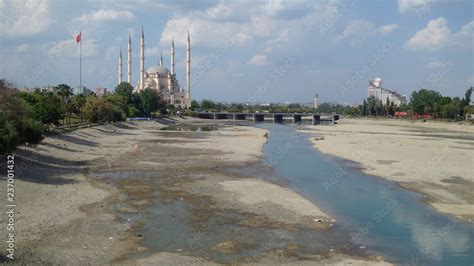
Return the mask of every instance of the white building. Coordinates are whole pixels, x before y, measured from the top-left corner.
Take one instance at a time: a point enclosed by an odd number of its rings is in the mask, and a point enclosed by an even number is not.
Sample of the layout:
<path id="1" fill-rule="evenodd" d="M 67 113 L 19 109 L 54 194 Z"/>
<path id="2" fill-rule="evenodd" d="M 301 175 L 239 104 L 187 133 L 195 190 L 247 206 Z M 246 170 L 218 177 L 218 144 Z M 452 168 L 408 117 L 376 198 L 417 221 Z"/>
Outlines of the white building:
<path id="1" fill-rule="evenodd" d="M 164 102 L 185 108 L 190 108 L 192 99 L 190 93 L 190 54 L 191 46 L 189 32 L 187 36 L 186 59 L 186 88 L 182 90 L 176 77 L 175 68 L 175 56 L 174 41 L 171 42 L 170 59 L 170 69 L 165 68 L 163 64 L 163 59 L 162 54 L 158 65 L 154 65 L 150 67 L 145 72 L 145 53 L 144 34 L 142 28 L 142 34 L 140 40 L 140 73 L 137 85 L 133 91 L 138 92 L 147 88 L 157 90 L 162 95 Z M 131 70 L 131 38 L 129 34 L 128 49 L 128 64 L 127 81 L 131 84 L 132 75 Z M 120 51 L 118 81 L 122 83 L 122 55 Z"/>
<path id="2" fill-rule="evenodd" d="M 98 87 L 95 89 L 95 93 L 98 98 L 99 96 L 99 98 L 107 95 L 107 88 L 102 87 Z"/>
<path id="3" fill-rule="evenodd" d="M 79 86 L 75 88 L 73 88 L 73 94 L 76 95 L 83 94 L 81 95 L 86 95 L 86 96 L 91 94 L 92 92 L 92 91 L 84 86 L 81 87 Z"/>
<path id="4" fill-rule="evenodd" d="M 43 85 L 45 86 L 41 86 L 40 89 L 43 92 L 54 92 L 55 90 L 55 86 L 49 85 Z"/>
<path id="5" fill-rule="evenodd" d="M 369 81 L 368 92 L 368 97 L 374 96 L 377 99 L 381 101 L 385 105 L 388 99 L 390 103 L 394 102 L 394 105 L 399 106 L 407 103 L 407 97 L 403 95 L 398 94 L 396 91 L 389 90 L 382 87 L 382 79 L 380 78 L 376 78 L 373 80 Z"/>
<path id="6" fill-rule="evenodd" d="M 316 94 L 314 100 L 314 107 L 316 110 L 319 106 L 319 99 L 318 94 Z"/>

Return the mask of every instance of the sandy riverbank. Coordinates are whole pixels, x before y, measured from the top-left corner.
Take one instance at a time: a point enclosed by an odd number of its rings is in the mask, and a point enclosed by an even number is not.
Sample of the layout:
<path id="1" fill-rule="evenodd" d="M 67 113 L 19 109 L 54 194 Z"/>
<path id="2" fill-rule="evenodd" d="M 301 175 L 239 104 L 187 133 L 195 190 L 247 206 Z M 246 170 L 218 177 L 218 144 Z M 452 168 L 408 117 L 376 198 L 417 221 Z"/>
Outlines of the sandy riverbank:
<path id="1" fill-rule="evenodd" d="M 379 176 L 397 182 L 407 189 L 418 191 L 426 195 L 429 203 L 439 211 L 455 215 L 462 218 L 474 220 L 474 176 L 472 168 L 474 161 L 474 126 L 462 123 L 416 122 L 392 120 L 345 119 L 334 126 L 310 126 L 310 132 L 323 136 L 323 140 L 312 139 L 316 148 L 324 152 L 360 163 L 364 172 L 372 175 Z"/>
<path id="2" fill-rule="evenodd" d="M 189 210 L 189 226 L 200 230 L 198 235 L 213 234 L 214 219 L 221 219 L 235 230 L 236 240 L 225 235 L 217 237 L 215 245 L 209 252 L 227 254 L 251 252 L 251 257 L 243 257 L 235 262 L 273 264 L 278 262 L 295 263 L 302 260 L 308 263 L 315 263 L 330 260 L 332 264 L 355 260 L 361 263 L 374 263 L 354 258 L 350 255 L 339 255 L 337 246 L 330 253 L 324 242 L 315 250 L 291 243 L 298 242 L 298 231 L 305 230 L 323 236 L 328 225 L 334 221 L 316 206 L 296 193 L 277 185 L 251 177 L 228 172 L 228 167 L 242 167 L 260 160 L 264 140 L 262 130 L 253 127 L 227 126 L 219 131 L 191 132 L 159 131 L 166 124 L 181 123 L 206 124 L 210 122 L 191 119 L 164 120 L 159 123 L 150 121 L 100 126 L 49 137 L 35 148 L 23 148 L 16 153 L 17 176 L 16 184 L 17 200 L 17 245 L 16 256 L 20 264 L 40 263 L 68 265 L 72 262 L 98 265 L 116 263 L 145 265 L 166 262 L 171 265 L 193 263 L 199 264 L 214 263 L 211 257 L 199 257 L 190 247 L 195 236 L 180 248 L 172 251 L 154 251 L 141 242 L 154 236 L 137 234 L 147 226 L 146 221 L 122 220 L 123 215 L 140 213 L 156 203 L 168 203 L 176 202 L 186 205 Z M 274 253 L 272 240 L 284 248 L 275 248 L 279 256 L 269 256 Z M 254 231 L 263 233 L 258 241 L 251 236 Z M 253 249 L 257 246 L 265 248 L 259 256 Z M 5 224 L 5 216 L 0 216 L 0 223 Z M 0 186 L 4 186 L 5 180 L 1 178 Z M 176 210 L 170 209 L 172 218 Z M 244 238 L 240 233 L 249 235 Z"/>

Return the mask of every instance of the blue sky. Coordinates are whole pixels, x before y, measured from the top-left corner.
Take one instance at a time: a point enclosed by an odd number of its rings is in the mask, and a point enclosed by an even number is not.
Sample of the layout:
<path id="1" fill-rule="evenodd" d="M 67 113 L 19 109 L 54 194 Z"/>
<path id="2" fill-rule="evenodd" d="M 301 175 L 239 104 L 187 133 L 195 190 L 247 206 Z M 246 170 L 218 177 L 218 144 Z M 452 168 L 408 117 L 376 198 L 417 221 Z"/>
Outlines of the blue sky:
<path id="1" fill-rule="evenodd" d="M 473 36 L 474 32 L 473 3 L 468 0 L 386 0 L 266 1 L 210 1 L 172 0 L 158 1 L 149 0 L 127 1 L 99 0 L 85 1 L 32 0 L 0 0 L 0 56 L 1 60 L 0 77 L 29 87 L 65 83 L 76 87 L 79 83 L 78 47 L 73 38 L 82 28 L 83 36 L 83 84 L 91 89 L 101 86 L 113 89 L 117 82 L 117 63 L 120 46 L 124 55 L 124 78 L 126 70 L 126 51 L 128 31 L 133 35 L 133 86 L 137 83 L 139 70 L 139 33 L 143 25 L 145 33 L 146 56 L 145 69 L 157 64 L 161 47 L 164 54 L 164 62 L 168 67 L 170 39 L 173 35 L 176 45 L 176 72 L 182 87 L 185 82 L 185 46 L 186 32 L 190 30 L 192 45 L 192 78 L 191 91 L 193 98 L 232 101 L 310 102 L 317 92 L 323 102 L 356 103 L 366 97 L 368 81 L 376 77 L 382 77 L 384 87 L 409 95 L 415 89 L 425 87 L 435 89 L 449 96 L 462 96 L 467 88 L 474 85 Z"/>

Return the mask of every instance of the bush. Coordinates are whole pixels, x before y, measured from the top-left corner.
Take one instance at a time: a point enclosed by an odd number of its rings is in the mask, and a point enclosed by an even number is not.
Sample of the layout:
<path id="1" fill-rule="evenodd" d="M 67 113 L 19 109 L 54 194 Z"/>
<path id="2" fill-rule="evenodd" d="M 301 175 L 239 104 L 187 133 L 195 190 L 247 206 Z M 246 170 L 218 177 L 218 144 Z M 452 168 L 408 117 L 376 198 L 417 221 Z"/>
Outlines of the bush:
<path id="1" fill-rule="evenodd" d="M 22 121 L 21 122 L 18 131 L 19 132 L 21 137 L 20 139 L 20 143 L 23 143 L 29 145 L 34 145 L 38 144 L 42 141 L 43 137 L 42 132 L 43 134 L 43 125 L 41 121 L 35 120 L 31 118 L 27 118 Z"/>
<path id="2" fill-rule="evenodd" d="M 18 143 L 18 138 L 19 136 L 14 124 L 10 121 L 7 120 L 7 118 L 6 113 L 0 110 L 0 154 L 4 154 L 9 153 L 15 150 L 16 146 L 20 143 Z"/>
<path id="3" fill-rule="evenodd" d="M 111 109 L 112 110 L 108 110 L 110 113 L 109 120 L 107 121 L 111 121 L 115 122 L 122 121 L 126 120 L 126 115 L 122 108 L 118 106 L 114 105 L 113 105 Z"/>
<path id="4" fill-rule="evenodd" d="M 452 102 L 448 104 L 442 106 L 441 111 L 442 117 L 445 119 L 454 119 L 458 118 L 458 107 Z"/>
<path id="5" fill-rule="evenodd" d="M 34 111 L 34 107 L 24 100 L 23 95 L 13 88 L 11 84 L 6 83 L 4 80 L 0 80 L 0 154 L 3 154 L 13 152 L 18 145 L 33 145 L 37 144 L 42 140 L 43 124 L 41 120 L 37 119 L 38 115 Z M 31 94 L 28 98 L 36 103 L 36 99 Z"/>

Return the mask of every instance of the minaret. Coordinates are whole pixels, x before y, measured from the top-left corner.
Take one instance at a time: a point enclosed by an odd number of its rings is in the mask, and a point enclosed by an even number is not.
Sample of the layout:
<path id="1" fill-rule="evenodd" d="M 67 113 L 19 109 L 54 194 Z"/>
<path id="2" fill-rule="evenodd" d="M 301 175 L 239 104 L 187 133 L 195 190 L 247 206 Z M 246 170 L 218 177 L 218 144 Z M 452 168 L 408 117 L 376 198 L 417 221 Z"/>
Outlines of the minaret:
<path id="1" fill-rule="evenodd" d="M 162 49 L 160 49 L 160 57 L 159 66 L 163 66 L 163 62 Z"/>
<path id="2" fill-rule="evenodd" d="M 118 82 L 119 84 L 122 83 L 122 50 L 120 47 L 120 52 L 118 66 Z"/>
<path id="3" fill-rule="evenodd" d="M 131 51 L 132 53 L 131 42 L 131 33 L 129 32 L 128 49 L 128 67 L 127 78 L 127 82 L 131 84 L 132 72 L 131 68 L 132 62 L 132 56 Z"/>
<path id="4" fill-rule="evenodd" d="M 144 68 L 144 64 L 145 56 L 144 51 L 145 47 L 144 42 L 144 35 L 143 26 L 142 29 L 142 33 L 140 41 L 140 89 L 143 90 L 145 86 L 144 81 L 144 75 L 145 77 Z"/>
<path id="5" fill-rule="evenodd" d="M 171 52 L 170 55 L 171 53 L 171 64 L 170 71 L 173 76 L 175 73 L 175 58 L 174 41 L 172 36 Z"/>
<path id="6" fill-rule="evenodd" d="M 186 98 L 189 99 L 190 97 L 190 62 L 191 64 L 190 56 L 190 52 L 191 48 L 189 30 L 188 32 L 187 39 L 186 58 Z"/>

